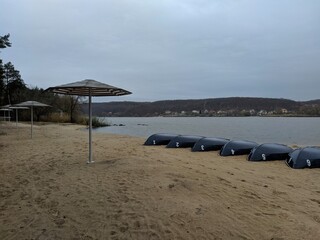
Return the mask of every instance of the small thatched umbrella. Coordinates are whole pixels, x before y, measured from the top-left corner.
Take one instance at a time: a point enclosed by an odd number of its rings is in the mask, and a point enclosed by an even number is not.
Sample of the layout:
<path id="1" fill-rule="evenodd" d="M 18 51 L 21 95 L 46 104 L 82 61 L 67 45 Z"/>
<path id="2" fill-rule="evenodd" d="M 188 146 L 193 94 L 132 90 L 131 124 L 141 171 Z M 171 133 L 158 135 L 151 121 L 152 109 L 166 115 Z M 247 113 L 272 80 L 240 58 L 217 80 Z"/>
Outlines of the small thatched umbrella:
<path id="1" fill-rule="evenodd" d="M 85 79 L 85 80 L 53 87 L 48 88 L 46 91 L 51 91 L 55 93 L 62 94 L 72 95 L 85 96 L 89 96 L 89 158 L 87 163 L 93 163 L 92 156 L 92 100 L 92 96 L 118 96 L 132 94 L 128 91 L 117 87 L 112 86 L 93 80 L 89 79 Z"/>
<path id="2" fill-rule="evenodd" d="M 3 118 L 3 119 L 5 122 L 7 118 L 10 123 L 11 115 L 10 117 L 10 112 L 14 111 L 13 110 L 8 108 L 7 106 L 4 106 L 0 108 L 0 112 L 1 111 L 4 113 Z M 8 117 L 6 117 L 6 113 L 8 112 Z"/>
<path id="3" fill-rule="evenodd" d="M 11 109 L 15 109 L 16 115 L 16 127 L 18 124 L 18 110 L 22 110 L 29 109 L 29 107 L 25 107 L 13 106 L 8 107 Z"/>
<path id="4" fill-rule="evenodd" d="M 50 107 L 50 105 L 49 105 L 35 101 L 28 101 L 24 102 L 14 105 L 16 107 L 30 107 L 31 109 L 31 139 L 33 136 L 33 108 L 36 107 Z"/>
<path id="5" fill-rule="evenodd" d="M 15 109 L 16 115 L 16 127 L 18 123 L 18 110 L 29 109 L 29 107 L 22 107 L 14 106 L 9 104 L 4 106 L 1 108 Z"/>

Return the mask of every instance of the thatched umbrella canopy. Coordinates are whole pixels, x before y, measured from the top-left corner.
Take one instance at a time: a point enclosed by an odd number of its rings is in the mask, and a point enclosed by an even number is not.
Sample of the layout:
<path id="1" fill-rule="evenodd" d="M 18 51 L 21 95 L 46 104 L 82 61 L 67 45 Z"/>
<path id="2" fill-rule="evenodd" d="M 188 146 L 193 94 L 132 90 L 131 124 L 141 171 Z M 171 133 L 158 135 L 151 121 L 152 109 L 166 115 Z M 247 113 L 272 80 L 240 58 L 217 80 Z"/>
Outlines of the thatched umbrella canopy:
<path id="1" fill-rule="evenodd" d="M 48 88 L 46 91 L 51 91 L 58 94 L 74 95 L 83 96 L 89 96 L 89 158 L 87 163 L 93 163 L 92 156 L 92 96 L 119 96 L 131 94 L 129 91 L 116 87 L 106 84 L 93 80 L 89 79 L 85 79 L 85 80 L 67 84 L 62 85 Z"/>
<path id="2" fill-rule="evenodd" d="M 18 104 L 13 105 L 16 107 L 29 107 L 31 110 L 31 139 L 33 136 L 33 108 L 36 107 L 50 107 L 50 105 L 49 105 L 35 101 L 25 101 L 27 102 L 23 102 Z"/>

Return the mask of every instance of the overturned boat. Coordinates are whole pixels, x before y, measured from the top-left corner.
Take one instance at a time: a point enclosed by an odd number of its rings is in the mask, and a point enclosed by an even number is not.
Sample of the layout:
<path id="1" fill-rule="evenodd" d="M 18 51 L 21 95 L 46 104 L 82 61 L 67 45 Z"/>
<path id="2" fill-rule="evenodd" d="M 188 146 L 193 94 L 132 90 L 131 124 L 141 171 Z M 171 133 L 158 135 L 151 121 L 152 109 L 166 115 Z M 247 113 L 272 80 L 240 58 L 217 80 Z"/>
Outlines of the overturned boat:
<path id="1" fill-rule="evenodd" d="M 194 145 L 198 140 L 203 138 L 203 136 L 184 135 L 183 135 L 181 135 L 174 138 L 168 143 L 167 148 L 182 148 L 193 147 Z"/>
<path id="2" fill-rule="evenodd" d="M 213 151 L 220 150 L 226 143 L 230 141 L 229 139 L 221 138 L 213 138 L 206 137 L 199 139 L 195 144 L 192 149 L 192 151 Z"/>
<path id="3" fill-rule="evenodd" d="M 300 148 L 295 150 L 290 153 L 288 159 L 286 160 L 286 164 L 290 167 L 295 169 L 312 168 L 320 168 L 320 148 L 318 147 L 303 147 L 305 148 Z"/>
<path id="4" fill-rule="evenodd" d="M 150 136 L 149 137 L 144 144 L 145 145 L 166 145 L 174 138 L 180 135 L 176 134 L 162 133 L 157 133 L 159 134 L 154 134 Z"/>
<path id="5" fill-rule="evenodd" d="M 259 145 L 252 149 L 249 155 L 248 156 L 248 160 L 251 161 L 258 161 L 277 160 L 284 160 L 288 158 L 288 154 L 293 151 L 293 149 L 287 146 L 282 144 L 272 143 L 265 143 Z"/>
<path id="6" fill-rule="evenodd" d="M 252 149 L 257 146 L 259 145 L 255 142 L 243 140 L 233 140 L 228 142 L 221 148 L 220 153 L 221 156 L 240 155 L 242 155 L 249 154 Z"/>

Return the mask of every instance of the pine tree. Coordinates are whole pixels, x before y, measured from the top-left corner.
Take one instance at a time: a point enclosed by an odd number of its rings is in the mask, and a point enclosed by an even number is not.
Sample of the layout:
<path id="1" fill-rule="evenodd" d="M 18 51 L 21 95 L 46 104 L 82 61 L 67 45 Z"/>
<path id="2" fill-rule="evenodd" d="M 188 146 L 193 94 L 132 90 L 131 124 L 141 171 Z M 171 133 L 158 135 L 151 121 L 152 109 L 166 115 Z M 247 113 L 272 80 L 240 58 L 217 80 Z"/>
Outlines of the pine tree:
<path id="1" fill-rule="evenodd" d="M 21 91 L 25 90 L 26 86 L 22 78 L 21 77 L 20 72 L 14 68 L 14 66 L 11 62 L 7 62 L 9 63 L 4 64 L 3 70 L 4 70 L 3 76 L 4 76 L 5 96 L 6 97 L 5 101 L 7 104 L 11 104 L 19 102 L 19 98 L 21 95 Z"/>

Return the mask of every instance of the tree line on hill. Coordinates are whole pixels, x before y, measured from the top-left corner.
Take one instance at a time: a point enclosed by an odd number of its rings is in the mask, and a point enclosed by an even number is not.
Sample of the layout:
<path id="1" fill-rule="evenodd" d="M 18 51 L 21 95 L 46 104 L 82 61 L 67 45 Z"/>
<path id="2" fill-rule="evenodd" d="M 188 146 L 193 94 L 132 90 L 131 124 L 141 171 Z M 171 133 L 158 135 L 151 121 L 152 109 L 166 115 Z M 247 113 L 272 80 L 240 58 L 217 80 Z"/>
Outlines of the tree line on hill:
<path id="1" fill-rule="evenodd" d="M 286 99 L 264 98 L 240 97 L 231 97 L 229 98 L 196 99 L 186 100 L 169 100 L 150 102 L 119 102 L 97 103 L 93 103 L 93 114 L 97 116 L 106 117 L 106 116 L 133 117 L 166 116 L 257 116 L 284 116 L 320 116 L 320 100 L 304 101 L 295 101 Z M 82 111 L 87 113 L 87 104 L 82 104 Z"/>

